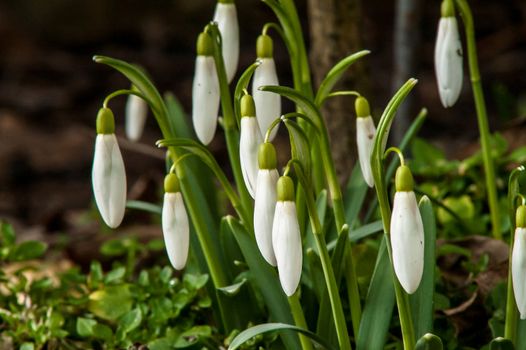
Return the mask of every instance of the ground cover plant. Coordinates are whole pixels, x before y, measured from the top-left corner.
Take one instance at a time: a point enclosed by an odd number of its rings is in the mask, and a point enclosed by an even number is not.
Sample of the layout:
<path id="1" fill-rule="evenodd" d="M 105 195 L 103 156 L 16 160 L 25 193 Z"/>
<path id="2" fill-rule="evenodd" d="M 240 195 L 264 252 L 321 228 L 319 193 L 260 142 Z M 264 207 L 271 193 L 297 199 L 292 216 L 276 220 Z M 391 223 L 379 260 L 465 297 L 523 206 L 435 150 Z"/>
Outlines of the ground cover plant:
<path id="1" fill-rule="evenodd" d="M 94 61 L 118 71 L 128 79 L 131 87 L 108 93 L 98 113 L 92 175 L 94 197 L 103 222 L 115 229 L 125 220 L 126 207 L 147 211 L 160 218 L 165 246 L 156 241 L 145 246 L 132 238 L 111 241 L 102 246 L 102 254 L 114 257 L 110 268 L 94 261 L 86 273 L 73 268 L 51 276 L 31 275 L 39 267 L 24 261 L 41 257 L 47 247 L 35 240 L 17 244 L 13 230 L 6 222 L 2 224 L 1 264 L 11 267 L 2 272 L 0 283 L 2 341 L 10 348 L 34 349 L 87 348 L 114 349 L 126 348 L 171 349 L 177 348 L 280 349 L 429 349 L 481 347 L 493 349 L 526 349 L 526 250 L 526 200 L 523 194 L 525 148 L 510 150 L 502 137 L 489 131 L 475 44 L 473 16 L 466 0 L 444 0 L 441 5 L 434 59 L 438 91 L 444 108 L 453 108 L 462 87 L 463 66 L 468 63 L 482 149 L 463 161 L 448 161 L 441 152 L 416 135 L 428 115 L 425 107 L 414 119 L 400 144 L 389 145 L 390 129 L 398 109 L 418 81 L 409 77 L 386 105 L 381 116 L 376 116 L 359 86 L 351 92 L 333 89 L 356 61 L 367 59 L 369 51 L 363 50 L 342 58 L 317 87 L 312 84 L 305 43 L 293 0 L 262 0 L 274 13 L 278 22 L 266 23 L 256 41 L 255 61 L 234 80 L 238 68 L 239 32 L 234 1 L 219 0 L 213 21 L 206 25 L 197 38 L 191 124 L 172 95 L 162 95 L 142 67 L 111 57 L 95 55 Z M 127 201 L 126 171 L 115 133 L 116 116 L 111 108 L 113 98 L 127 96 L 126 135 L 131 141 L 140 139 L 146 117 L 154 117 L 163 136 L 156 145 L 166 150 L 166 173 L 161 204 Z M 321 111 L 326 100 L 336 98 L 349 99 L 351 120 L 356 123 L 357 163 L 346 186 L 340 186 L 331 152 L 327 123 Z M 457 315 L 481 298 L 485 314 L 479 333 L 461 335 Z M 274 60 L 274 40 L 283 40 L 290 59 L 293 87 L 280 86 Z M 221 166 L 207 147 L 215 136 L 218 124 L 223 130 L 230 168 Z M 137 267 L 137 253 L 156 254 L 165 251 L 171 266 Z M 288 150 L 273 144 L 278 128 L 284 128 L 289 136 Z M 469 249 L 470 239 L 490 246 L 492 254 Z M 502 283 L 487 282 L 499 276 L 495 258 L 504 263 L 509 258 L 509 267 L 500 270 Z M 282 112 L 281 99 L 291 100 L 295 110 Z"/>

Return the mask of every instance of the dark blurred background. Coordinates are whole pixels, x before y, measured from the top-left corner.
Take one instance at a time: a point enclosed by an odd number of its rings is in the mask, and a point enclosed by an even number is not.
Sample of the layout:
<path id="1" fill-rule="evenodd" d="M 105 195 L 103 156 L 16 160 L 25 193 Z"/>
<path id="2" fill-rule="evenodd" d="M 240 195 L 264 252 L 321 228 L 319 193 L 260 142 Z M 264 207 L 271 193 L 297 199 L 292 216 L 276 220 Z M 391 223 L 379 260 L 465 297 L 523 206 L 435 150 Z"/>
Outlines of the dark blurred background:
<path id="1" fill-rule="evenodd" d="M 0 8 L 0 216 L 14 223 L 19 230 L 31 236 L 45 236 L 51 233 L 81 230 L 82 224 L 94 217 L 90 178 L 96 114 L 106 94 L 130 85 L 119 73 L 91 61 L 93 54 L 103 54 L 139 64 L 146 69 L 161 91 L 173 91 L 187 112 L 191 110 L 191 88 L 195 55 L 195 38 L 213 15 L 215 2 L 211 0 L 173 0 L 139 1 L 96 0 L 84 1 L 60 0 L 1 0 Z M 311 54 L 314 80 L 318 80 L 338 58 L 362 48 L 373 51 L 355 70 L 345 84 L 366 94 L 371 104 L 377 121 L 398 80 L 414 76 L 420 80 L 403 115 L 409 121 L 424 105 L 429 111 L 429 117 L 420 135 L 445 150 L 449 157 L 464 158 L 476 149 L 478 133 L 466 62 L 463 91 L 459 101 L 452 109 L 444 110 L 439 102 L 433 68 L 433 51 L 441 1 L 408 1 L 416 7 L 404 15 L 410 30 L 402 36 L 409 48 L 407 63 L 395 61 L 394 40 L 400 40 L 397 18 L 400 2 L 377 0 L 310 0 L 297 2 Z M 471 0 L 478 39 L 480 67 L 493 131 L 500 130 L 514 146 L 525 143 L 521 121 L 526 115 L 526 4 L 523 0 L 493 1 L 489 0 Z M 129 198 L 157 201 L 160 181 L 163 175 L 163 152 L 153 146 L 160 135 L 151 117 L 140 144 L 121 141 L 128 176 Z M 255 40 L 265 22 L 275 20 L 269 8 L 257 0 L 237 0 L 241 35 L 240 72 L 255 59 Z M 352 152 L 341 150 L 352 149 L 354 116 L 352 99 L 340 99 L 334 110 L 335 125 L 343 120 L 349 129 L 339 128 L 345 137 L 334 136 L 341 159 L 340 176 L 344 180 L 353 161 Z M 277 36 L 275 55 L 282 85 L 291 85 L 288 56 Z M 125 98 L 111 100 L 111 107 L 117 116 L 117 135 L 123 135 L 124 106 Z M 221 160 L 226 160 L 223 136 L 219 133 L 210 147 Z M 140 222 L 140 215 L 126 215 L 125 224 Z M 281 143 L 286 141 L 286 134 L 280 130 Z M 337 116 L 344 107 L 345 119 Z"/>

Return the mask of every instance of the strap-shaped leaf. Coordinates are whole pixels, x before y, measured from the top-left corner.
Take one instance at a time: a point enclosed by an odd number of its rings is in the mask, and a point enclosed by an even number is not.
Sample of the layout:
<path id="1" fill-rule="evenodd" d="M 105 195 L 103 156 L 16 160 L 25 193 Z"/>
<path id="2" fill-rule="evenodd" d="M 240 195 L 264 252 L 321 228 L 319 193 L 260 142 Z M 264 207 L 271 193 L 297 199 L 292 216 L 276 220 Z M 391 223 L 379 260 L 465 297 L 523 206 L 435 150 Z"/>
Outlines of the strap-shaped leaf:
<path id="1" fill-rule="evenodd" d="M 316 344 L 320 346 L 324 349 L 335 349 L 326 344 L 326 342 L 317 335 L 307 330 L 293 325 L 281 323 L 267 323 L 252 327 L 242 332 L 235 337 L 231 343 L 228 349 L 233 350 L 237 349 L 244 343 L 254 337 L 258 335 L 271 332 L 275 332 L 292 331 L 300 333 L 308 337 Z"/>
<path id="2" fill-rule="evenodd" d="M 140 210 L 151 213 L 159 215 L 161 215 L 162 211 L 162 208 L 158 205 L 151 203 L 143 201 L 135 200 L 128 200 L 126 203 L 126 208 Z"/>
<path id="3" fill-rule="evenodd" d="M 261 63 L 260 61 L 256 61 L 247 68 L 243 73 L 237 82 L 236 87 L 234 93 L 234 107 L 238 128 L 240 124 L 241 112 L 240 101 L 243 95 L 243 90 L 247 88 L 250 81 L 254 73 L 257 68 Z"/>
<path id="4" fill-rule="evenodd" d="M 422 219 L 424 230 L 424 269 L 422 279 L 420 285 L 415 293 L 409 296 L 409 300 L 411 305 L 416 338 L 424 337 L 424 335 L 433 331 L 433 316 L 434 312 L 433 301 L 435 286 L 435 276 L 436 260 L 435 256 L 436 244 L 436 224 L 433 207 L 431 202 L 427 196 L 423 196 L 419 203 L 419 208 Z"/>
<path id="5" fill-rule="evenodd" d="M 320 85 L 315 100 L 316 105 L 320 106 L 328 95 L 330 94 L 333 88 L 340 79 L 347 69 L 355 62 L 362 57 L 370 53 L 371 52 L 367 50 L 363 50 L 356 53 L 350 55 L 346 57 L 337 63 L 328 73 Z"/>
<path id="6" fill-rule="evenodd" d="M 289 119 L 285 119 L 284 123 L 288 130 L 290 139 L 292 157 L 300 162 L 306 174 L 307 178 L 310 178 L 311 161 L 310 148 L 310 144 L 308 139 L 305 133 L 301 127 L 294 121 Z"/>

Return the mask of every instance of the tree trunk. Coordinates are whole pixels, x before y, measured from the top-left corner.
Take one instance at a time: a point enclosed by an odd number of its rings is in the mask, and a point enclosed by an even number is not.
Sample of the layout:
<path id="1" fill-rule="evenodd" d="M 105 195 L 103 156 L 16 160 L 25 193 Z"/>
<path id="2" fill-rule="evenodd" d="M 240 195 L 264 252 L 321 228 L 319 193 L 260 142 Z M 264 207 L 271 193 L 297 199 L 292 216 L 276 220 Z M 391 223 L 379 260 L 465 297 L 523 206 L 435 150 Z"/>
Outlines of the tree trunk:
<path id="1" fill-rule="evenodd" d="M 318 86 L 332 66 L 347 55 L 363 49 L 359 32 L 360 27 L 361 9 L 359 0 L 308 0 L 309 21 L 310 29 L 310 59 L 315 86 Z M 352 169 L 353 162 L 356 158 L 354 97 L 349 96 L 328 99 L 322 110 L 323 115 L 326 121 L 331 141 L 331 146 L 337 173 L 341 183 L 345 183 Z M 359 90 L 361 94 L 366 94 L 368 88 L 363 61 L 355 63 L 339 84 L 335 88 L 335 90 Z"/>

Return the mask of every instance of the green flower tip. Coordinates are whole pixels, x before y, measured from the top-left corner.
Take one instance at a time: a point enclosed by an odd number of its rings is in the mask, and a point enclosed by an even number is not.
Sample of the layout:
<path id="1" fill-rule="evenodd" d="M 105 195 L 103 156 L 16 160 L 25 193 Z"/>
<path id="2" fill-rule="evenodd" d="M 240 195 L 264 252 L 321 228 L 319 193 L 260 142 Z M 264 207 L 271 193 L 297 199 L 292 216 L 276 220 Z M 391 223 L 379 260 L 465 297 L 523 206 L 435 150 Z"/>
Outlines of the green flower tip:
<path id="1" fill-rule="evenodd" d="M 254 100 L 252 96 L 248 94 L 245 94 L 241 99 L 240 103 L 241 105 L 240 110 L 241 108 L 241 116 L 244 117 L 254 117 L 256 116 L 255 105 Z"/>
<path id="2" fill-rule="evenodd" d="M 211 37 L 208 33 L 204 32 L 203 32 L 199 34 L 197 41 L 197 55 L 200 56 L 209 56 L 213 55 L 213 41 Z"/>
<path id="3" fill-rule="evenodd" d="M 452 0 L 443 0 L 441 6 L 441 16 L 444 17 L 454 17 L 455 15 L 455 10 L 454 5 Z"/>
<path id="4" fill-rule="evenodd" d="M 258 156 L 259 169 L 267 169 L 269 170 L 277 168 L 277 159 L 276 152 L 275 148 L 271 142 L 266 142 L 259 145 Z"/>
<path id="5" fill-rule="evenodd" d="M 355 103 L 355 108 L 357 116 L 358 117 L 366 117 L 371 116 L 369 103 L 368 103 L 367 99 L 361 96 L 360 96 L 356 98 Z"/>
<path id="6" fill-rule="evenodd" d="M 419 339 L 415 346 L 415 350 L 441 350 L 443 349 L 443 345 L 441 339 L 437 336 L 433 334 L 429 333 L 427 333 Z"/>
<path id="7" fill-rule="evenodd" d="M 280 201 L 294 201 L 294 184 L 291 178 L 287 176 L 281 176 L 278 181 L 277 184 L 277 200 Z"/>
<path id="8" fill-rule="evenodd" d="M 397 172 L 396 170 L 395 181 L 396 191 L 408 192 L 413 191 L 414 183 L 412 174 L 408 166 L 404 165 L 398 167 Z"/>
<path id="9" fill-rule="evenodd" d="M 164 180 L 164 189 L 166 193 L 173 193 L 180 192 L 180 186 L 179 181 L 176 174 L 172 173 L 168 173 L 170 174 L 167 174 Z"/>
<path id="10" fill-rule="evenodd" d="M 516 211 L 516 227 L 525 228 L 526 228 L 526 205 L 522 205 L 518 207 Z"/>
<path id="11" fill-rule="evenodd" d="M 272 58 L 273 56 L 273 43 L 272 39 L 269 35 L 263 34 L 261 34 L 257 39 L 256 45 L 256 49 L 257 57 L 260 58 Z"/>
<path id="12" fill-rule="evenodd" d="M 96 121 L 96 129 L 98 134 L 115 134 L 115 125 L 113 112 L 108 108 L 103 107 L 99 110 Z"/>

